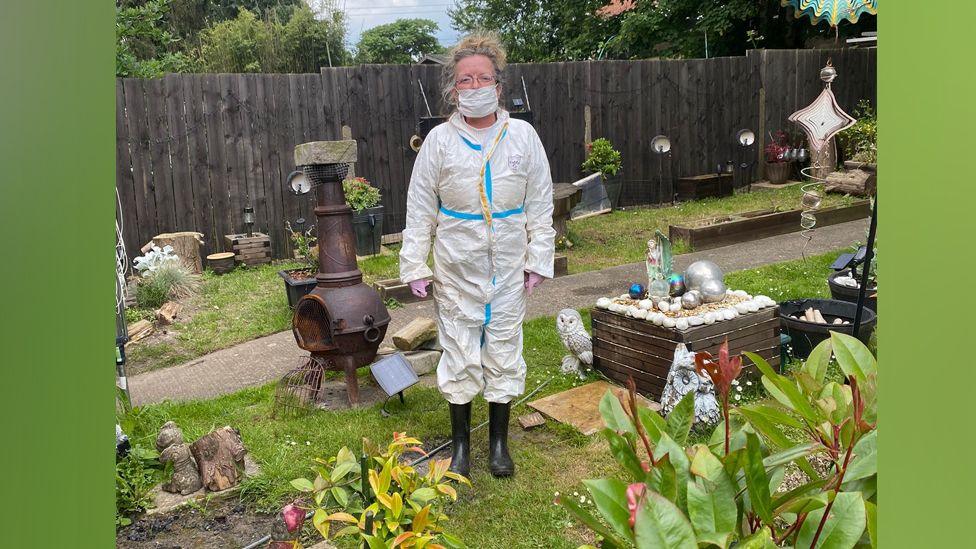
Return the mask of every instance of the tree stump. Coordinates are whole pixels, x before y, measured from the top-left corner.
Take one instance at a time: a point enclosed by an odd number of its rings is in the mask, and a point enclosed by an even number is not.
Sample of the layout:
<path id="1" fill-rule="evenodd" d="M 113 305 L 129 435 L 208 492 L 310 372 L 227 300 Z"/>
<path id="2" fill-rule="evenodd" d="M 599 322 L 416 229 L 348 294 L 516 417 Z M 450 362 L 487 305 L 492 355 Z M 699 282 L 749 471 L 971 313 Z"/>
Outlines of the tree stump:
<path id="1" fill-rule="evenodd" d="M 244 457 L 246 450 L 242 442 L 238 431 L 229 426 L 226 426 L 211 432 L 194 442 L 190 447 L 192 453 L 198 465 L 203 486 L 211 491 L 219 491 L 235 486 L 239 481 L 244 469 Z"/>
<path id="2" fill-rule="evenodd" d="M 197 274 L 202 273 L 203 266 L 200 248 L 203 244 L 203 234 L 198 232 L 175 232 L 173 233 L 164 233 L 156 236 L 141 249 L 143 253 L 148 252 L 154 245 L 162 248 L 167 245 L 172 246 L 174 254 L 179 257 L 182 264 L 191 272 Z"/>
<path id="3" fill-rule="evenodd" d="M 410 351 L 414 350 L 425 342 L 437 336 L 437 327 L 435 322 L 429 318 L 416 318 L 409 323 L 393 335 L 392 339 L 395 346 L 399 349 L 405 351 Z"/>
<path id="4" fill-rule="evenodd" d="M 146 320 L 140 320 L 130 325 L 127 328 L 129 342 L 137 341 L 151 334 L 154 329 L 152 323 Z"/>

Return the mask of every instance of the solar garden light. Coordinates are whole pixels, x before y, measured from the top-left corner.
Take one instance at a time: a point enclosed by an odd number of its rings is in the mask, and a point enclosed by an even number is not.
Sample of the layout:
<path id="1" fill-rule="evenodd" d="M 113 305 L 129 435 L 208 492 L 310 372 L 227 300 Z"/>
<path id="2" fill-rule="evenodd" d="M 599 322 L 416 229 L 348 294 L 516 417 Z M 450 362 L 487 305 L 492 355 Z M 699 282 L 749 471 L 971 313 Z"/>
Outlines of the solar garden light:
<path id="1" fill-rule="evenodd" d="M 311 189 L 311 184 L 303 171 L 297 170 L 290 173 L 287 179 L 287 185 L 295 195 L 300 195 L 307 194 Z"/>
<path id="2" fill-rule="evenodd" d="M 659 164 L 659 186 L 663 187 L 663 170 L 664 156 L 666 155 L 670 158 L 671 144 L 670 139 L 664 135 L 657 135 L 652 139 L 651 144 L 652 151 L 653 151 L 661 157 Z M 676 203 L 677 197 L 672 185 L 672 204 Z"/>
<path id="3" fill-rule="evenodd" d="M 381 409 L 381 413 L 385 418 L 390 415 L 386 408 L 387 401 L 395 395 L 399 396 L 400 402 L 404 403 L 403 391 L 418 382 L 419 378 L 413 368 L 400 353 L 395 353 L 370 365 L 370 371 L 387 396 Z"/>
<path id="4" fill-rule="evenodd" d="M 254 209 L 250 206 L 246 206 L 244 209 L 244 224 L 246 228 L 246 233 L 249 238 L 253 236 L 253 226 L 255 222 L 254 213 Z"/>
<path id="5" fill-rule="evenodd" d="M 751 129 L 740 129 L 735 136 L 735 140 L 743 151 L 747 151 L 746 156 L 749 161 L 742 161 L 739 166 L 742 170 L 746 170 L 748 185 L 748 190 L 751 190 L 751 170 L 756 161 L 753 155 L 749 151 L 755 143 L 756 135 Z"/>

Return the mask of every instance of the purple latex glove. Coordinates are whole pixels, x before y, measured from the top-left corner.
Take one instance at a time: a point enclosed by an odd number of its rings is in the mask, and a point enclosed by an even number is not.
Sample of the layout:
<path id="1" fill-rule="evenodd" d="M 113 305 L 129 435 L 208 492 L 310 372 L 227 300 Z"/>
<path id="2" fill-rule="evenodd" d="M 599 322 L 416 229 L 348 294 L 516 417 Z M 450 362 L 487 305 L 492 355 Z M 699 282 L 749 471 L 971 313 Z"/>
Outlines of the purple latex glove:
<path id="1" fill-rule="evenodd" d="M 524 271 L 524 276 L 525 280 L 524 285 L 527 295 L 531 296 L 535 288 L 541 284 L 545 278 L 539 274 L 529 271 Z"/>
<path id="2" fill-rule="evenodd" d="M 420 279 L 413 281 L 409 282 L 408 285 L 410 289 L 412 294 L 419 298 L 423 298 L 427 297 L 427 287 L 430 283 L 430 281 L 425 279 Z"/>

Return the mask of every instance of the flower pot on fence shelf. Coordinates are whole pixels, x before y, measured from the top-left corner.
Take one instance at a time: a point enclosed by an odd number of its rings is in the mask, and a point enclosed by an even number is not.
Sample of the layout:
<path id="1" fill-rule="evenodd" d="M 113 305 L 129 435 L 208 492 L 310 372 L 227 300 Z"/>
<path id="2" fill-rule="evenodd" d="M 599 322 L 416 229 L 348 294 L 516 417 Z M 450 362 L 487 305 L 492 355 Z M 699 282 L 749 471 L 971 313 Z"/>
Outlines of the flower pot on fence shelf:
<path id="1" fill-rule="evenodd" d="M 831 293 L 833 299 L 851 302 L 856 304 L 858 298 L 859 290 L 860 276 L 856 277 L 857 286 L 840 283 L 838 279 L 845 280 L 841 277 L 851 277 L 849 268 L 833 273 L 828 276 L 828 283 Z M 864 306 L 877 313 L 877 285 L 869 285 L 866 291 Z"/>
<path id="2" fill-rule="evenodd" d="M 381 251 L 381 243 L 383 232 L 383 213 L 384 209 L 383 205 L 380 205 L 363 209 L 358 211 L 354 211 L 353 218 L 353 227 L 356 238 L 356 255 L 363 257 L 379 254 Z"/>
<path id="3" fill-rule="evenodd" d="M 278 275 L 283 278 L 287 295 L 289 306 L 293 309 L 300 299 L 309 293 L 317 284 L 315 268 L 303 267 L 278 271 Z"/>
<path id="4" fill-rule="evenodd" d="M 766 162 L 765 167 L 766 178 L 769 183 L 774 184 L 784 184 L 788 179 L 790 168 L 790 162 Z"/>

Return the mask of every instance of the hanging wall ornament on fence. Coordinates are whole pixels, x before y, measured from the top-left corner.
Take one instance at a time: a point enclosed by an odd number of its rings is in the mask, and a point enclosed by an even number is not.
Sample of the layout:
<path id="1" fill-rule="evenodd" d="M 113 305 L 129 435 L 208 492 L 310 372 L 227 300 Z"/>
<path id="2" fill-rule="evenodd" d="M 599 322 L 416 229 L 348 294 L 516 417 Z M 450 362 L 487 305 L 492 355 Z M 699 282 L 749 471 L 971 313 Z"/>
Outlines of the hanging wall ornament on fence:
<path id="1" fill-rule="evenodd" d="M 800 173 L 810 180 L 801 187 L 803 194 L 801 201 L 801 235 L 807 239 L 803 250 L 812 238 L 812 231 L 816 224 L 815 212 L 819 207 L 822 200 L 821 192 L 817 187 L 826 180 L 819 175 L 824 167 L 821 163 L 827 148 L 836 134 L 852 126 L 857 121 L 839 106 L 831 89 L 831 83 L 837 78 L 837 72 L 828 59 L 827 65 L 820 71 L 820 77 L 824 84 L 824 89 L 810 105 L 790 115 L 789 120 L 799 125 L 807 138 L 810 149 L 818 154 L 811 155 L 814 160 L 812 165 L 802 169 Z"/>

